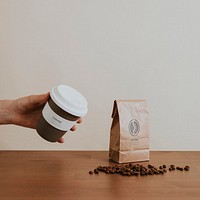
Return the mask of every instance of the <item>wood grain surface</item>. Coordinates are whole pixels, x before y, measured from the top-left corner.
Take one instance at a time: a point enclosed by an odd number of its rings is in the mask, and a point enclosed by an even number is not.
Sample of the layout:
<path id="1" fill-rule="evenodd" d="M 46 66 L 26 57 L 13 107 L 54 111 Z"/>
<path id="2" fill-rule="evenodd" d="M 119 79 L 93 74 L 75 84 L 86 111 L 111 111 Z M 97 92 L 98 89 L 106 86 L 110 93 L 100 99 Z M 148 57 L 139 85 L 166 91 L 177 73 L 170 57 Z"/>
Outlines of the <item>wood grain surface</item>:
<path id="1" fill-rule="evenodd" d="M 164 164 L 168 166 L 172 164 L 179 166 L 190 165 L 190 171 L 177 171 L 168 172 L 163 175 L 144 176 L 134 177 L 122 176 L 118 174 L 105 174 L 103 173 L 90 175 L 88 172 L 101 165 L 110 166 L 117 164 L 108 160 L 108 152 L 102 151 L 0 151 L 0 200 L 54 200 L 80 200 L 115 200 L 124 199 L 133 200 L 137 199 L 144 200 L 175 200 L 179 199 L 184 200 L 200 200 L 200 152 L 150 152 L 150 164 L 157 166 Z M 147 162 L 142 162 L 144 166 L 148 164 Z"/>

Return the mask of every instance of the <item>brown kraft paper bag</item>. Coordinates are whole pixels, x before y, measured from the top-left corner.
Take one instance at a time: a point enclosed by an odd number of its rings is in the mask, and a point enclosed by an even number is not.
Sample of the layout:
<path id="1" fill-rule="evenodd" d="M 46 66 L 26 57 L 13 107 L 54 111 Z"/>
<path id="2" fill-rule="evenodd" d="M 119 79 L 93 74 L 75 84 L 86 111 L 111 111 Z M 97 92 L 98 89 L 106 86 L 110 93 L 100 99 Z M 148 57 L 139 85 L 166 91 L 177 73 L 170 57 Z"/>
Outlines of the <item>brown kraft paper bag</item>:
<path id="1" fill-rule="evenodd" d="M 148 115 L 147 104 L 145 100 L 115 100 L 114 103 L 112 115 L 113 120 L 111 126 L 110 137 L 109 158 L 114 161 L 118 163 L 136 162 L 149 160 L 149 122 Z"/>

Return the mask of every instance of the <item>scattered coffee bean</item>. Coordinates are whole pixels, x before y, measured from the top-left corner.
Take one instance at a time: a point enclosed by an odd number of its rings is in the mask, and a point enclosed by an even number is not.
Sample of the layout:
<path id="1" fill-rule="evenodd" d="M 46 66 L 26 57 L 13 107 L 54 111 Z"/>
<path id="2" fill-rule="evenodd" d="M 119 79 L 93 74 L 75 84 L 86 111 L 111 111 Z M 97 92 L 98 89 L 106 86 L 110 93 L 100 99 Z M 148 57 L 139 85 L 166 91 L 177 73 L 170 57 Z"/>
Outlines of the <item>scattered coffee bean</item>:
<path id="1" fill-rule="evenodd" d="M 134 173 L 135 176 L 139 176 L 139 173 L 137 172 Z"/>
<path id="2" fill-rule="evenodd" d="M 189 171 L 190 167 L 189 166 L 185 166 L 184 169 L 185 171 Z"/>
<path id="3" fill-rule="evenodd" d="M 149 168 L 155 168 L 153 166 L 149 164 L 148 167 Z"/>
<path id="4" fill-rule="evenodd" d="M 99 172 L 102 172 L 108 174 L 119 174 L 123 176 L 146 176 L 151 175 L 149 176 L 156 175 L 162 175 L 166 173 L 167 171 L 167 166 L 165 165 L 161 165 L 158 167 L 152 166 L 154 165 L 149 164 L 146 166 L 140 164 L 136 164 L 131 163 L 127 164 L 117 164 L 113 166 L 99 166 L 92 171 L 89 171 L 89 174 L 99 174 Z M 168 167 L 168 171 L 173 171 L 176 169 L 180 171 L 186 170 L 184 171 L 189 171 L 190 167 L 186 165 L 184 168 L 179 166 L 175 167 L 175 165 L 171 165 Z"/>
<path id="5" fill-rule="evenodd" d="M 183 171 L 183 168 L 181 167 L 176 167 L 177 170 L 182 171 Z"/>
<path id="6" fill-rule="evenodd" d="M 126 174 L 129 176 L 133 175 L 129 172 Z"/>
<path id="7" fill-rule="evenodd" d="M 99 173 L 98 169 L 94 169 L 94 173 L 96 174 L 100 174 Z"/>
<path id="8" fill-rule="evenodd" d="M 175 170 L 176 169 L 175 165 L 172 165 L 170 166 L 172 170 Z"/>
<path id="9" fill-rule="evenodd" d="M 148 175 L 153 175 L 154 174 L 152 170 L 149 170 L 148 173 Z"/>

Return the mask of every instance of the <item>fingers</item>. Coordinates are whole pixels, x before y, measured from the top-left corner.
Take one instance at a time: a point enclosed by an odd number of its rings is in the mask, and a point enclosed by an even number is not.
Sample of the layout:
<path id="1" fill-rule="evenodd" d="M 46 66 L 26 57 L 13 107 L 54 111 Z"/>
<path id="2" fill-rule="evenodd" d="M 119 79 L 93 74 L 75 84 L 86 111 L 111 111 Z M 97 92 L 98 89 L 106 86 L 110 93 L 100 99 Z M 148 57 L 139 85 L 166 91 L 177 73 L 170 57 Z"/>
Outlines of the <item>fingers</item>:
<path id="1" fill-rule="evenodd" d="M 75 124 L 70 130 L 73 131 L 75 131 L 77 128 Z M 78 125 L 79 124 L 82 122 L 82 118 L 79 118 L 77 121 Z"/>
<path id="2" fill-rule="evenodd" d="M 79 124 L 82 122 L 82 118 L 79 118 L 77 121 L 78 125 Z"/>
<path id="3" fill-rule="evenodd" d="M 77 128 L 75 124 L 70 130 L 73 131 L 75 131 Z"/>
<path id="4" fill-rule="evenodd" d="M 60 138 L 58 141 L 58 143 L 64 143 L 64 138 Z"/>
<path id="5" fill-rule="evenodd" d="M 60 138 L 58 141 L 58 143 L 64 143 L 64 138 Z M 75 124 L 70 130 L 73 131 L 75 131 L 77 128 Z M 78 125 L 79 124 L 82 122 L 82 118 L 79 118 L 77 121 Z"/>

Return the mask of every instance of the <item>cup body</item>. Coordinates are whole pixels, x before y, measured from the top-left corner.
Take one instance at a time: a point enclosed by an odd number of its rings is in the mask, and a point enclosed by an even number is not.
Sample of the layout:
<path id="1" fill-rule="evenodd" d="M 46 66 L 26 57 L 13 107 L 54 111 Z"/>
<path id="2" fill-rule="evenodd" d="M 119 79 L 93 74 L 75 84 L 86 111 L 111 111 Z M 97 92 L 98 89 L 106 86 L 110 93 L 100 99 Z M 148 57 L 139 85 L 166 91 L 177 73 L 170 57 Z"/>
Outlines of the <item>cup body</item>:
<path id="1" fill-rule="evenodd" d="M 56 142 L 69 130 L 74 126 L 78 119 L 87 113 L 87 103 L 83 96 L 78 92 L 72 88 L 68 87 L 70 86 L 61 85 L 56 88 L 52 89 L 49 100 L 48 101 L 44 107 L 40 118 L 37 124 L 36 130 L 41 137 L 46 140 L 50 142 Z"/>

